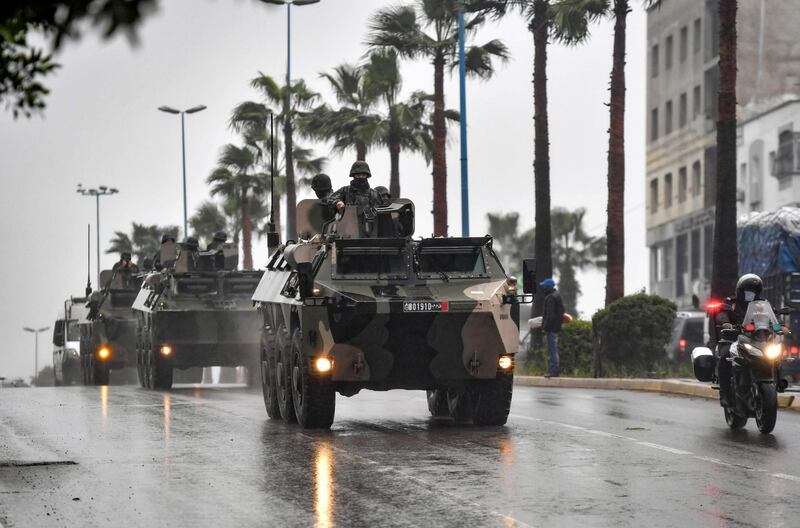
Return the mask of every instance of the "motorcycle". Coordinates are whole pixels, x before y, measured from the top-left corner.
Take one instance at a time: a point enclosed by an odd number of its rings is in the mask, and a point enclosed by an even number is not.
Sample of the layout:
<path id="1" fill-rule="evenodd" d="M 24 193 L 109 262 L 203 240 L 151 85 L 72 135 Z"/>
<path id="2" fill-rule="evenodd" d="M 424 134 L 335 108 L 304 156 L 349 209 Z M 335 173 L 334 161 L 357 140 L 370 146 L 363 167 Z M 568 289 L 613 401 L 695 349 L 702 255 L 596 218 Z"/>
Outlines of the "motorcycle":
<path id="1" fill-rule="evenodd" d="M 718 361 L 730 361 L 732 369 L 729 405 L 723 407 L 726 422 L 731 429 L 743 428 L 750 417 L 754 417 L 759 431 L 764 434 L 772 432 L 776 424 L 778 404 L 777 394 L 784 391 L 789 384 L 781 375 L 781 359 L 783 355 L 783 341 L 786 330 L 778 320 L 769 302 L 765 300 L 750 301 L 742 324 L 727 328 L 717 326 L 715 317 L 719 310 L 731 308 L 716 302 L 709 306 L 710 325 L 715 325 L 718 332 L 717 352 L 728 350 L 727 358 L 724 354 L 714 354 L 709 347 L 697 347 L 691 352 L 695 377 L 700 381 L 718 383 L 716 366 Z M 777 311 L 780 316 L 794 312 L 793 308 L 787 307 Z"/>

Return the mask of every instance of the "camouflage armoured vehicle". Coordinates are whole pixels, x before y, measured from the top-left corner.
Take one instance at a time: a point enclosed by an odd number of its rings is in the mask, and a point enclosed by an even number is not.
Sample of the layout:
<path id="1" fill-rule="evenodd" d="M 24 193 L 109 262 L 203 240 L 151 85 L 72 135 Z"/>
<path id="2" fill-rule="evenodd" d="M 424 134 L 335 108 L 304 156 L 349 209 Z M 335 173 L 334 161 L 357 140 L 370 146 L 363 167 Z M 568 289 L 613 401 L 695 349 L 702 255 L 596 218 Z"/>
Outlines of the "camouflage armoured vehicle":
<path id="1" fill-rule="evenodd" d="M 259 271 L 237 271 L 238 253 L 235 246 L 227 243 L 212 251 L 200 251 L 184 243 L 176 243 L 171 240 L 162 245 L 158 258 L 160 270 L 146 275 L 133 305 L 137 321 L 136 344 L 137 366 L 140 384 L 144 387 L 154 389 L 168 389 L 173 385 L 173 370 L 212 366 L 247 366 L 249 379 L 257 379 L 259 346 L 260 318 L 250 299 L 263 272 Z"/>
<path id="2" fill-rule="evenodd" d="M 53 329 L 53 359 L 54 381 L 55 386 L 68 385 L 79 382 L 81 378 L 81 335 L 79 322 L 85 319 L 87 312 L 85 305 L 87 298 L 81 298 L 71 297 L 64 301 L 63 308 L 55 322 Z"/>
<path id="3" fill-rule="evenodd" d="M 336 219 L 318 200 L 302 200 L 297 207 L 299 243 L 288 243 L 275 250 L 253 298 L 262 314 L 261 365 L 262 390 L 268 415 L 309 428 L 329 428 L 334 418 L 336 393 L 351 397 L 362 389 L 380 390 L 399 389 L 427 390 L 430 413 L 484 425 L 506 423 L 512 396 L 514 357 L 517 347 L 520 301 L 533 299 L 518 295 L 516 279 L 507 276 L 492 249 L 492 237 L 412 239 L 415 212 L 411 202 L 400 198 L 387 207 L 376 207 L 366 214 L 349 205 Z"/>
<path id="4" fill-rule="evenodd" d="M 103 270 L 100 275 L 100 284 L 102 289 L 92 292 L 88 297 L 86 318 L 80 322 L 81 332 L 81 367 L 84 385 L 104 385 L 109 383 L 110 370 L 119 370 L 136 365 L 136 321 L 131 309 L 134 300 L 139 290 L 142 281 L 142 277 L 127 271 L 115 270 Z"/>

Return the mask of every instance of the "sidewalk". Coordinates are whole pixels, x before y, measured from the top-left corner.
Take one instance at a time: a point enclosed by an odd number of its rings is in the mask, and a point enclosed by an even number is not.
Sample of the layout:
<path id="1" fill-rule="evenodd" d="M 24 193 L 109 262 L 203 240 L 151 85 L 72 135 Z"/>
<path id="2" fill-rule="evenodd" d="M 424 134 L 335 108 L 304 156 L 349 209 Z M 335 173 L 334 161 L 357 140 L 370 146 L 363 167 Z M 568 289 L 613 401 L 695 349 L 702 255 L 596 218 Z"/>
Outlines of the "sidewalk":
<path id="1" fill-rule="evenodd" d="M 515 376 L 514 381 L 516 385 L 557 388 L 574 388 L 620 390 L 631 390 L 672 394 L 713 399 L 718 399 L 718 391 L 712 388 L 710 384 L 684 379 L 652 379 L 630 378 L 575 378 L 561 377 L 548 379 L 540 376 Z M 800 411 L 800 397 L 800 393 L 788 392 L 778 395 L 780 407 Z"/>

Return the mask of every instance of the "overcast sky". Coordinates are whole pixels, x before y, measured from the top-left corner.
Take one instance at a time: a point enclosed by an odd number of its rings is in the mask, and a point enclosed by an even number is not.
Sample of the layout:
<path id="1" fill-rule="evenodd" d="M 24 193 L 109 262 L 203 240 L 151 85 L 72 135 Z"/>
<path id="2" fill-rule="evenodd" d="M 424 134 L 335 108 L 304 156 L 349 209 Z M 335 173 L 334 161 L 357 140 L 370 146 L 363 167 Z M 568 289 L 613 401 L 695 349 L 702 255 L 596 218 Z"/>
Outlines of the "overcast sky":
<path id="1" fill-rule="evenodd" d="M 187 172 L 190 213 L 208 194 L 204 181 L 214 165 L 221 146 L 237 139 L 226 126 L 231 110 L 237 103 L 258 98 L 248 83 L 259 71 L 283 79 L 286 63 L 285 9 L 250 0 L 169 0 L 140 28 L 141 44 L 133 49 L 121 35 L 108 43 L 91 34 L 65 47 L 56 58 L 64 67 L 46 82 L 52 90 L 44 116 L 14 121 L 9 112 L 0 111 L 0 173 L 4 187 L 0 197 L 0 232 L 7 251 L 0 264 L 5 283 L 0 322 L 5 345 L 0 353 L 0 377 L 33 375 L 33 336 L 22 331 L 22 326 L 51 326 L 65 297 L 81 294 L 86 280 L 86 224 L 94 225 L 94 200 L 77 195 L 76 184 L 117 186 L 120 194 L 101 200 L 101 240 L 105 246 L 115 230 L 129 231 L 131 222 L 182 224 L 180 118 L 155 110 L 160 104 L 183 108 L 205 103 L 209 110 L 187 117 Z M 478 42 L 501 37 L 513 55 L 491 81 L 468 83 L 470 218 L 473 236 L 487 232 L 486 212 L 519 211 L 524 228 L 534 225 L 533 169 L 532 38 L 521 19 L 513 15 L 500 23 L 487 25 L 477 36 Z M 552 205 L 587 209 L 586 226 L 593 235 L 604 235 L 606 202 L 607 104 L 613 27 L 606 21 L 594 27 L 591 41 L 577 49 L 551 46 L 548 63 L 550 118 Z M 367 19 L 374 10 L 392 3 L 379 0 L 322 0 L 319 4 L 293 9 L 292 78 L 302 78 L 331 100 L 318 74 L 342 62 L 357 62 L 363 55 Z M 637 2 L 628 19 L 626 162 L 626 290 L 630 293 L 647 285 L 648 270 L 644 231 L 645 14 Z M 417 204 L 417 235 L 432 233 L 430 168 L 418 156 L 401 156 L 402 193 Z M 448 155 L 448 199 L 451 236 L 460 234 L 460 202 L 458 129 L 450 128 Z M 584 293 L 578 308 L 588 316 L 604 303 L 604 273 L 580 273 Z M 429 62 L 403 62 L 404 91 L 432 90 L 433 72 Z M 375 185 L 388 185 L 389 151 L 375 150 L 368 155 Z M 336 185 L 344 185 L 353 155 L 331 157 L 327 170 Z M 40 339 L 40 367 L 52 361 L 50 333 Z M 446 83 L 447 107 L 459 107 L 457 79 Z M 265 241 L 258 241 L 255 253 L 256 264 L 265 262 Z M 118 257 L 103 254 L 101 265 L 108 268 Z M 326 145 L 316 145 L 318 154 L 329 155 Z"/>

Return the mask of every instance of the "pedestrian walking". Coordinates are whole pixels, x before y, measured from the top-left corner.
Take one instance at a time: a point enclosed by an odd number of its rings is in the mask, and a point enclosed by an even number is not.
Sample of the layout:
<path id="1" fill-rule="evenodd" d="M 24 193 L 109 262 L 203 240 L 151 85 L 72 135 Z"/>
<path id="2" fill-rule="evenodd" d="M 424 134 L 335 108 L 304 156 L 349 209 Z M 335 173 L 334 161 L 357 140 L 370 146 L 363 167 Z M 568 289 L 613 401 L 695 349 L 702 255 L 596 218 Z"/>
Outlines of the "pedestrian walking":
<path id="1" fill-rule="evenodd" d="M 548 378 L 553 377 L 558 377 L 560 373 L 560 368 L 558 342 L 565 312 L 562 299 L 556 289 L 556 283 L 552 278 L 548 278 L 539 283 L 545 296 L 543 314 L 542 319 L 543 329 L 546 334 L 549 360 L 548 361 L 548 370 L 544 377 Z"/>

